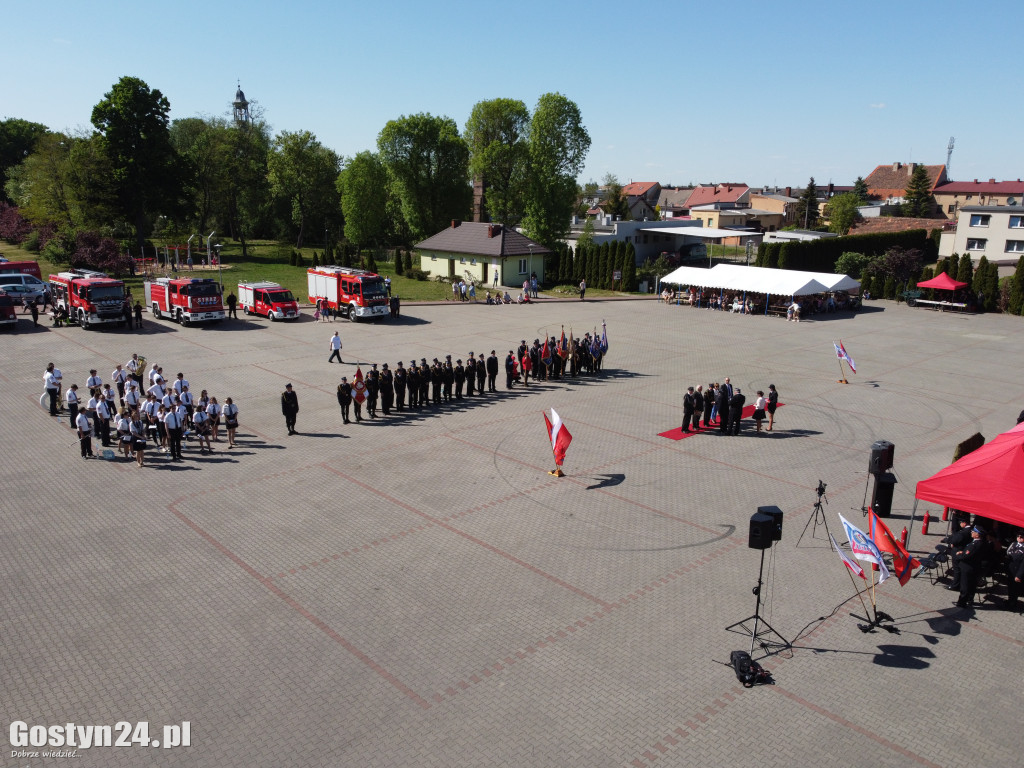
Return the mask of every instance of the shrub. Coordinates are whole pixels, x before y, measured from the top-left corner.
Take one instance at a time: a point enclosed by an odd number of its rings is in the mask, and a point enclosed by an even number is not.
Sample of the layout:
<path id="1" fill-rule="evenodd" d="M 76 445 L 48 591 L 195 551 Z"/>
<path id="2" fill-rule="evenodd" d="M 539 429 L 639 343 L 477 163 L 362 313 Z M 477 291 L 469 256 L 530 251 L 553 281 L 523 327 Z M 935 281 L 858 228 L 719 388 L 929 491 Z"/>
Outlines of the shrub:
<path id="1" fill-rule="evenodd" d="M 405 257 L 405 270 L 408 274 L 413 268 L 412 255 L 410 250 L 406 250 Z"/>
<path id="2" fill-rule="evenodd" d="M 402 275 L 404 272 L 404 260 L 402 252 L 400 249 L 396 249 L 394 256 L 394 267 L 396 275 Z"/>
<path id="3" fill-rule="evenodd" d="M 406 270 L 406 277 L 412 279 L 419 281 L 427 281 L 429 278 L 428 274 L 420 268 L 411 268 Z"/>
<path id="4" fill-rule="evenodd" d="M 28 234 L 22 244 L 22 247 L 26 250 L 33 253 L 39 253 L 41 249 L 40 234 L 38 231 L 34 230 Z"/>

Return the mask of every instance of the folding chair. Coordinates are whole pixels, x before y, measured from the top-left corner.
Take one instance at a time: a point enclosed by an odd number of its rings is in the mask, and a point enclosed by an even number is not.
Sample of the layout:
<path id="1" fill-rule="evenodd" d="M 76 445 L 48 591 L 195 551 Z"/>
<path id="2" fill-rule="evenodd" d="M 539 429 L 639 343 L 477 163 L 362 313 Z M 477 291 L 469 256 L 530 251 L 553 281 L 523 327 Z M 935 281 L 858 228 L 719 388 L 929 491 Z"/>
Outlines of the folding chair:
<path id="1" fill-rule="evenodd" d="M 921 564 L 920 570 L 915 574 L 915 578 L 921 574 L 927 572 L 931 581 L 932 585 L 936 585 L 940 579 L 947 574 L 947 570 L 945 566 L 949 559 L 949 555 L 945 552 L 936 552 L 920 560 Z"/>

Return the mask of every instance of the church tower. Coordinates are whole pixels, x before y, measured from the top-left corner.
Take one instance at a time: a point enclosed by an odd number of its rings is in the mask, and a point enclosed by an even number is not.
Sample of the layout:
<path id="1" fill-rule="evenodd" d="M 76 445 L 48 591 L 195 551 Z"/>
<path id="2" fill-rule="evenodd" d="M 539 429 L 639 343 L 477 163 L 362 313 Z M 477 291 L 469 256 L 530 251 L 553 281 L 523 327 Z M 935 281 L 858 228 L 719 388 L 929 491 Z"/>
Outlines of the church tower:
<path id="1" fill-rule="evenodd" d="M 248 105 L 250 104 L 246 99 L 239 82 L 235 97 L 233 104 L 233 116 L 236 123 L 248 125 L 251 121 Z"/>

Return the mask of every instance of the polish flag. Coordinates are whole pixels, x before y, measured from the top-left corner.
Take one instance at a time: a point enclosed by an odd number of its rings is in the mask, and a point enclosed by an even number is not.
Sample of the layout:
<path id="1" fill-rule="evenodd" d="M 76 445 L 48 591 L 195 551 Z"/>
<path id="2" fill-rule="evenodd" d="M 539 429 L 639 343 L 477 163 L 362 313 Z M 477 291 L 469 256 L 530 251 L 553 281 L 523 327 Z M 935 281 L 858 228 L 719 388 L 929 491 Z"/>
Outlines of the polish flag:
<path id="1" fill-rule="evenodd" d="M 355 402 L 361 404 L 365 401 L 367 394 L 366 387 L 360 367 L 357 366 L 357 369 L 352 386 L 352 395 Z"/>
<path id="2" fill-rule="evenodd" d="M 560 467 L 563 464 L 567 449 L 573 438 L 555 410 L 551 409 L 551 420 L 545 412 L 544 417 L 550 442 L 552 447 L 556 465 Z"/>
<path id="3" fill-rule="evenodd" d="M 851 572 L 861 578 L 866 580 L 866 576 L 864 570 L 860 566 L 849 559 L 830 535 L 830 539 L 834 550 L 837 552 L 844 563 Z"/>

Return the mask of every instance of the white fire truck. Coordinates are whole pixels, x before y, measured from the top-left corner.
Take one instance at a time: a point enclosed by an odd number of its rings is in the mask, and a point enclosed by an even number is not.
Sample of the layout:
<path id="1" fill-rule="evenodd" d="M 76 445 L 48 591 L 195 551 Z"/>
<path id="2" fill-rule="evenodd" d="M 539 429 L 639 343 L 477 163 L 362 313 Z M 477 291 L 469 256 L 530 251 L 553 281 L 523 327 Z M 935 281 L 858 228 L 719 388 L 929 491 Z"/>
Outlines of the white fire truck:
<path id="1" fill-rule="evenodd" d="M 299 315 L 297 302 L 290 291 L 277 283 L 271 282 L 243 282 L 238 284 L 238 302 L 246 316 L 251 314 L 265 316 L 271 321 L 287 319 L 297 319 Z"/>
<path id="2" fill-rule="evenodd" d="M 308 269 L 308 291 L 310 304 L 326 301 L 326 306 L 332 309 L 340 309 L 342 314 L 352 320 L 390 316 L 389 302 L 383 278 L 378 274 L 359 269 L 336 266 L 322 266 Z"/>
<path id="3" fill-rule="evenodd" d="M 49 280 L 53 306 L 65 309 L 69 321 L 78 323 L 84 330 L 96 325 L 125 324 L 124 311 L 124 285 L 122 281 L 110 278 L 104 273 L 90 270 L 78 269 L 49 275 Z"/>
<path id="4" fill-rule="evenodd" d="M 222 288 L 213 278 L 171 278 L 165 277 L 144 283 L 146 305 L 150 307 L 154 318 L 167 317 L 183 325 L 205 321 L 222 321 L 226 316 L 222 301 Z"/>

